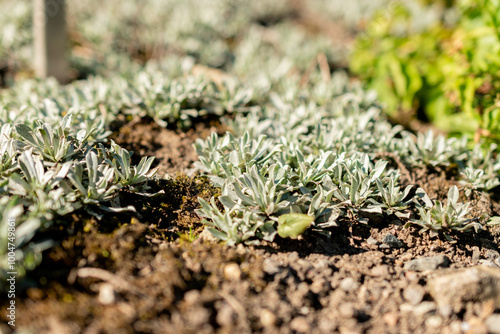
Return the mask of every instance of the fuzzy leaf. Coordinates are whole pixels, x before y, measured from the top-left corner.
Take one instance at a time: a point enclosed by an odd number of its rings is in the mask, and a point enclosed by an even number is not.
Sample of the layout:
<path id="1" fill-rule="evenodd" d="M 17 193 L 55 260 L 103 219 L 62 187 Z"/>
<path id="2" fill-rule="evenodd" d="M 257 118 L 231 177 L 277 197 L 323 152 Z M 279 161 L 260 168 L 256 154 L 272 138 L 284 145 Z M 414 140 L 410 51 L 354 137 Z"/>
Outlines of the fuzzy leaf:
<path id="1" fill-rule="evenodd" d="M 283 238 L 295 238 L 299 235 L 303 233 L 314 221 L 314 217 L 309 215 L 297 213 L 291 213 L 289 214 L 285 214 L 280 216 L 278 220 L 278 227 L 277 231 L 279 235 Z"/>

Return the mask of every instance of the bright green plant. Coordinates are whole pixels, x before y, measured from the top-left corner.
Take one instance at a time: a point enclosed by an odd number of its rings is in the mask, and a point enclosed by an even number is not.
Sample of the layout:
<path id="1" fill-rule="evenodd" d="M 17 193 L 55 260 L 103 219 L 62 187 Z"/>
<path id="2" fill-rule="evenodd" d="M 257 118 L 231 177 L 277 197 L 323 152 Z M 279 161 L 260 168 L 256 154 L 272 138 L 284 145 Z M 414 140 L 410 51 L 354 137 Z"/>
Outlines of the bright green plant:
<path id="1" fill-rule="evenodd" d="M 286 238 L 296 238 L 306 230 L 314 221 L 314 217 L 305 214 L 293 213 L 285 214 L 280 216 L 278 220 L 278 225 L 277 232 L 281 237 Z"/>
<path id="2" fill-rule="evenodd" d="M 498 142 L 500 138 L 500 114 L 499 85 L 500 61 L 496 55 L 500 52 L 500 16 L 498 1 L 484 0 L 477 1 L 459 0 L 454 7 L 442 8 L 439 15 L 420 15 L 412 11 L 419 7 L 421 12 L 425 7 L 410 6 L 403 3 L 381 10 L 371 21 L 365 34 L 358 38 L 351 63 L 351 69 L 367 82 L 368 86 L 377 90 L 382 101 L 387 104 L 389 113 L 422 110 L 427 118 L 438 127 L 453 134 L 466 134 L 470 140 L 478 142 L 482 138 L 487 142 Z M 435 18 L 415 28 L 426 17 Z M 437 11 L 434 5 L 431 10 Z"/>

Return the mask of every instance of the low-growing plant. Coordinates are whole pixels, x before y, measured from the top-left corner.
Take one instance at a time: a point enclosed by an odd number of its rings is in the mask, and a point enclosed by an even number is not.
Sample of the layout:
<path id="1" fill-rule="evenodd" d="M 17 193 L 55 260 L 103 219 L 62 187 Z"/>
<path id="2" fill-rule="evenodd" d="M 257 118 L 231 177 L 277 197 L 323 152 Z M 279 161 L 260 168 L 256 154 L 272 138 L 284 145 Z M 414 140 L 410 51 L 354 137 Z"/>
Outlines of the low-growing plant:
<path id="1" fill-rule="evenodd" d="M 112 160 L 107 159 L 106 163 L 114 168 L 116 179 L 120 182 L 122 186 L 129 186 L 131 190 L 138 191 L 139 189 L 133 186 L 146 183 L 157 172 L 158 168 L 151 169 L 151 166 L 154 160 L 154 157 L 143 157 L 137 166 L 133 166 L 131 163 L 131 159 L 132 153 L 116 144 L 112 141 L 111 148 Z"/>
<path id="2" fill-rule="evenodd" d="M 7 123 L 2 126 L 1 140 L 3 156 L 0 182 L 1 202 L 6 205 L 5 215 L 2 219 L 2 233 L 8 230 L 10 220 L 15 221 L 15 244 L 16 252 L 15 261 L 19 279 L 23 278 L 27 270 L 31 270 L 39 263 L 43 250 L 53 245 L 54 241 L 48 240 L 33 242 L 29 241 L 35 234 L 46 230 L 60 218 L 81 208 L 98 218 L 102 218 L 102 211 L 118 212 L 135 211 L 135 207 L 119 207 L 119 190 L 125 187 L 135 192 L 148 189 L 145 184 L 155 174 L 156 169 L 150 170 L 152 158 L 143 158 L 137 167 L 130 163 L 130 153 L 113 143 L 112 149 L 89 141 L 92 130 L 80 129 L 73 137 L 71 125 L 71 116 L 64 116 L 62 124 L 58 124 L 54 127 L 48 123 L 34 122 L 33 127 L 22 123 L 15 124 Z M 4 270 L 7 263 L 7 254 L 0 249 L 0 269 Z"/>
<path id="3" fill-rule="evenodd" d="M 450 197 L 449 206 L 430 201 L 420 188 L 413 192 L 414 186 L 408 185 L 403 190 L 399 184 L 400 171 L 392 166 L 407 168 L 457 168 L 467 184 L 472 178 L 465 170 L 468 166 L 487 167 L 488 175 L 496 175 L 489 183 L 482 173 L 475 173 L 475 186 L 482 187 L 480 182 L 487 182 L 490 189 L 495 186 L 498 175 L 495 155 L 490 151 L 484 152 L 478 144 L 470 151 L 465 137 L 447 139 L 429 132 L 415 136 L 386 121 L 375 101 L 363 97 L 365 93 L 352 88 L 345 82 L 345 88 L 337 87 L 339 93 L 335 98 L 340 107 L 331 112 L 312 101 L 306 106 L 297 102 L 296 97 L 283 98 L 276 93 L 269 99 L 269 104 L 246 115 L 238 115 L 234 121 L 227 122 L 228 127 L 244 133 L 240 138 L 230 133 L 220 138 L 214 133 L 205 140 L 198 139 L 194 146 L 200 159 L 196 166 L 208 175 L 214 185 L 222 189 L 222 197 L 212 199 L 211 205 L 204 201 L 198 213 L 203 218 L 213 235 L 232 244 L 240 242 L 256 242 L 264 237 L 271 241 L 280 227 L 279 217 L 289 214 L 304 214 L 313 219 L 309 228 L 324 229 L 338 226 L 339 221 L 345 221 L 369 223 L 371 217 L 388 218 L 393 215 L 405 222 L 416 215 L 415 223 L 430 231 L 455 229 L 462 230 L 478 224 L 475 220 L 466 221 L 464 217 L 468 212 L 467 205 L 456 204 L 454 191 Z M 427 201 L 428 207 L 421 204 L 423 200 Z"/>
<path id="4" fill-rule="evenodd" d="M 16 124 L 15 128 L 22 141 L 34 149 L 37 153 L 42 154 L 45 159 L 52 162 L 64 161 L 72 157 L 76 152 L 76 148 L 72 142 L 68 132 L 70 120 L 70 117 L 64 117 L 61 125 L 53 129 L 51 125 L 47 123 L 38 123 L 34 131 L 28 126 L 22 123 Z"/>
<path id="5" fill-rule="evenodd" d="M 397 182 L 397 178 L 396 177 L 392 178 L 388 178 L 387 184 L 385 186 L 380 179 L 376 179 L 376 182 L 379 193 L 381 204 L 379 204 L 382 209 L 389 215 L 395 214 L 401 217 L 405 217 L 404 210 L 408 209 L 411 204 L 412 199 L 408 196 L 414 185 L 409 185 L 403 190 L 405 191 L 400 191 L 401 186 L 396 186 Z"/>
<path id="6" fill-rule="evenodd" d="M 468 215 L 471 209 L 469 203 L 458 203 L 459 191 L 456 186 L 453 186 L 449 189 L 446 204 L 444 204 L 440 201 L 436 200 L 431 202 L 430 204 L 428 199 L 426 205 L 419 205 L 418 208 L 419 219 L 411 219 L 408 224 L 415 224 L 421 226 L 424 231 L 428 230 L 431 236 L 438 235 L 441 231 L 446 237 L 450 238 L 446 234 L 453 230 L 461 231 L 473 228 L 478 229 L 482 227 L 477 218 L 470 218 Z"/>

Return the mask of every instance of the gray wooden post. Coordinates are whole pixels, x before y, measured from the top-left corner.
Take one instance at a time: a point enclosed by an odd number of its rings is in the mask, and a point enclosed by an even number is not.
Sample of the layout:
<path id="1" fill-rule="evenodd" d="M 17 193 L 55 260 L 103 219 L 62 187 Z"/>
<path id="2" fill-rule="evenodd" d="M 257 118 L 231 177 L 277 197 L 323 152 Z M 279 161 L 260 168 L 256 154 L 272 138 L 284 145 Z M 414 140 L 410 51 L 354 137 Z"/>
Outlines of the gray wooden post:
<path id="1" fill-rule="evenodd" d="M 37 76 L 43 78 L 54 77 L 61 82 L 66 82 L 68 79 L 68 69 L 66 56 L 67 48 L 66 23 L 65 16 L 65 0 L 34 0 L 34 14 L 33 18 L 34 28 L 34 69 Z"/>

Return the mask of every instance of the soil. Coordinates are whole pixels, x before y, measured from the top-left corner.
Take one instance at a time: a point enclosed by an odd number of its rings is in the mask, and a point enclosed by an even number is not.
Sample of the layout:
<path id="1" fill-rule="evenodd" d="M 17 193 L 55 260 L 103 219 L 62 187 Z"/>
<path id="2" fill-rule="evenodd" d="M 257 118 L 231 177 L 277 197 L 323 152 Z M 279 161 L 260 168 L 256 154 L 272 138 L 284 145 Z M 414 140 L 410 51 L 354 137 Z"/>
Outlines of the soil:
<path id="1" fill-rule="evenodd" d="M 163 128 L 149 118 L 142 118 L 136 117 L 129 121 L 125 119 L 120 120 L 111 126 L 115 129 L 112 138 L 116 143 L 134 153 L 135 163 L 138 163 L 143 156 L 155 156 L 155 161 L 153 167 L 159 167 L 157 174 L 162 178 L 170 176 L 174 177 L 179 174 L 193 175 L 193 164 L 197 159 L 196 152 L 192 146 L 197 138 L 205 138 L 209 136 L 211 132 L 216 132 L 220 135 L 225 134 L 225 128 L 218 119 L 212 116 L 193 120 L 193 127 L 185 131 L 181 129 L 173 127 Z"/>
<path id="2" fill-rule="evenodd" d="M 453 305 L 452 310 L 443 309 L 431 293 L 428 282 L 442 271 L 486 265 L 500 270 L 500 226 L 490 227 L 478 232 L 458 232 L 450 236 L 452 241 L 441 238 L 432 238 L 412 227 L 405 229 L 399 221 L 380 221 L 373 226 L 346 223 L 324 235 L 306 231 L 298 240 L 282 239 L 252 247 L 244 246 L 230 247 L 216 242 L 204 231 L 199 218 L 194 212 L 198 196 L 208 199 L 217 192 L 206 179 L 191 172 L 196 156 L 191 145 L 195 139 L 221 127 L 211 121 L 198 123 L 194 130 L 183 131 L 162 128 L 146 120 L 132 120 L 114 133 L 114 140 L 136 152 L 137 156 L 156 155 L 160 172 L 172 175 L 169 179 L 162 178 L 150 184 L 155 190 L 164 189 L 165 194 L 141 200 L 134 194 L 124 194 L 125 204 L 137 205 L 140 216 L 132 217 L 125 215 L 107 216 L 100 222 L 78 214 L 71 215 L 73 233 L 65 236 L 60 244 L 46 252 L 42 263 L 21 286 L 22 292 L 16 300 L 17 328 L 43 333 L 334 333 L 488 333 L 488 319 L 500 311 L 487 300 L 471 300 Z M 410 171 L 408 176 L 437 197 L 444 197 L 442 189 L 456 182 L 441 171 Z M 443 255 L 450 261 L 438 268 L 419 271 L 406 265 L 411 259 Z M 476 198 L 476 211 L 490 214 L 498 209 L 498 200 L 494 196 Z M 0 324 L 0 333 L 11 333 L 9 327 Z M 3 322 L 6 304 L 1 304 Z M 391 243 L 388 234 L 398 239 Z"/>

